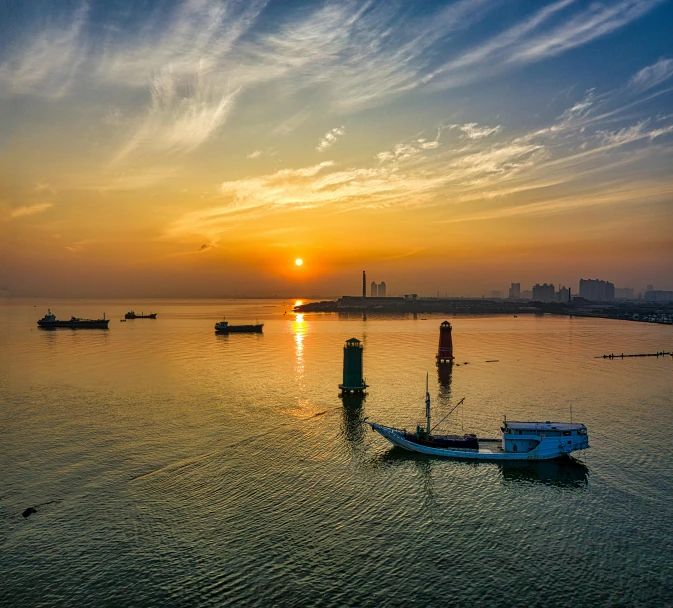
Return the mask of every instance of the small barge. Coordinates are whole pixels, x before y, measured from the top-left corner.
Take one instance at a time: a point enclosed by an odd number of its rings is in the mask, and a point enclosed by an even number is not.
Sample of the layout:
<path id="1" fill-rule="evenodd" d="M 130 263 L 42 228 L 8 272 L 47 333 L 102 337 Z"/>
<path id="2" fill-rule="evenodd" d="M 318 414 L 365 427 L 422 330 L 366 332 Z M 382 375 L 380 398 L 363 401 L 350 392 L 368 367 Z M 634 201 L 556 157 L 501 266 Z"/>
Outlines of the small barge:
<path id="1" fill-rule="evenodd" d="M 108 329 L 109 319 L 105 319 L 105 313 L 103 319 L 83 319 L 72 316 L 70 320 L 57 320 L 55 315 L 48 308 L 48 313 L 41 319 L 37 321 L 38 327 L 45 329 L 67 328 L 76 329 Z"/>
<path id="2" fill-rule="evenodd" d="M 440 456 L 471 460 L 507 461 L 518 460 L 545 460 L 568 456 L 575 451 L 589 448 L 587 428 L 582 424 L 569 422 L 509 422 L 505 420 L 500 430 L 500 438 L 479 438 L 474 434 L 466 434 L 462 436 L 432 434 L 430 411 L 430 396 L 426 386 L 426 427 L 418 426 L 414 432 L 370 422 L 366 418 L 362 421 L 395 446 L 411 451 L 433 456 Z"/>
<path id="3" fill-rule="evenodd" d="M 224 320 L 215 324 L 215 329 L 216 333 L 262 333 L 263 324 L 237 325 L 231 325 L 225 320 Z"/>
<path id="4" fill-rule="evenodd" d="M 143 312 L 139 315 L 134 312 L 135 311 L 130 311 L 125 314 L 125 319 L 156 319 L 157 315 L 157 313 L 151 313 L 145 316 Z"/>

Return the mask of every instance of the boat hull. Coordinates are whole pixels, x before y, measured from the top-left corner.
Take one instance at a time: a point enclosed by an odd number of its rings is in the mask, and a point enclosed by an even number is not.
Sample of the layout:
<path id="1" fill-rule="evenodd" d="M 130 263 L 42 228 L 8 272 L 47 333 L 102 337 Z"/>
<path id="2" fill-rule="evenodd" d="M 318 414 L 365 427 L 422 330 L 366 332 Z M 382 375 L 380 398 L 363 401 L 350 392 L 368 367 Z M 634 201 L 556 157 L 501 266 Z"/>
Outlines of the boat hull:
<path id="1" fill-rule="evenodd" d="M 216 327 L 215 332 L 225 334 L 230 333 L 262 333 L 263 324 L 259 324 L 257 325 L 247 325 L 231 326 L 220 328 Z"/>
<path id="2" fill-rule="evenodd" d="M 375 431 L 395 446 L 406 450 L 433 456 L 468 460 L 503 461 L 526 461 L 549 460 L 557 458 L 567 457 L 571 452 L 580 449 L 585 449 L 589 447 L 588 442 L 584 445 L 567 450 L 561 443 L 550 438 L 542 439 L 535 448 L 527 452 L 506 452 L 500 448 L 501 441 L 497 439 L 479 439 L 482 445 L 477 449 L 451 448 L 438 448 L 407 440 L 404 436 L 404 431 L 371 422 L 365 421 Z"/>
<path id="3" fill-rule="evenodd" d="M 55 329 L 59 328 L 82 329 L 108 329 L 109 319 L 100 319 L 98 320 L 57 321 L 43 321 L 41 320 L 37 322 L 38 326 L 43 329 Z"/>
<path id="4" fill-rule="evenodd" d="M 125 319 L 156 319 L 157 315 L 157 313 L 153 313 L 148 315 L 138 315 L 130 313 L 126 313 L 125 315 Z"/>

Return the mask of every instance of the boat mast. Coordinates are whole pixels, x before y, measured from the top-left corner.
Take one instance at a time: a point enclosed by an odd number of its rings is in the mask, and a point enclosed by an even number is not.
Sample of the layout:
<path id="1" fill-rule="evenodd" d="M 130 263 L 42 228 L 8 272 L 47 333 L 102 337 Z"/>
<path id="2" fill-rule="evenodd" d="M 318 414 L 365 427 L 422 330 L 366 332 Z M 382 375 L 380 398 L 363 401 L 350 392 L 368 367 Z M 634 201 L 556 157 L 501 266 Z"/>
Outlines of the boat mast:
<path id="1" fill-rule="evenodd" d="M 425 401 L 426 405 L 427 432 L 428 438 L 431 431 L 431 425 L 430 402 L 430 398 L 428 386 L 428 372 L 426 372 L 426 397 Z"/>

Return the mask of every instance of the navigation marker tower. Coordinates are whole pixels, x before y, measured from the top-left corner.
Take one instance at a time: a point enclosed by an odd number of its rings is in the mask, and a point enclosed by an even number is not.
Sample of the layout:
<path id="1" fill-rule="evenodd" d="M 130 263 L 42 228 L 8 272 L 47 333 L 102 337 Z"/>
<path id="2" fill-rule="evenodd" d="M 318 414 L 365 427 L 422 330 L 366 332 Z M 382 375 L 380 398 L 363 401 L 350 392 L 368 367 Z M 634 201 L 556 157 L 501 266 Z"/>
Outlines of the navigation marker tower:
<path id="1" fill-rule="evenodd" d="M 452 341 L 452 325 L 447 321 L 445 321 L 440 324 L 439 346 L 436 358 L 438 365 L 447 363 L 452 364 L 454 359 Z"/>
<path id="2" fill-rule="evenodd" d="M 363 394 L 368 386 L 363 376 L 363 347 L 361 341 L 355 338 L 347 340 L 344 347 L 343 368 L 343 382 L 339 386 L 342 396 L 346 394 Z"/>

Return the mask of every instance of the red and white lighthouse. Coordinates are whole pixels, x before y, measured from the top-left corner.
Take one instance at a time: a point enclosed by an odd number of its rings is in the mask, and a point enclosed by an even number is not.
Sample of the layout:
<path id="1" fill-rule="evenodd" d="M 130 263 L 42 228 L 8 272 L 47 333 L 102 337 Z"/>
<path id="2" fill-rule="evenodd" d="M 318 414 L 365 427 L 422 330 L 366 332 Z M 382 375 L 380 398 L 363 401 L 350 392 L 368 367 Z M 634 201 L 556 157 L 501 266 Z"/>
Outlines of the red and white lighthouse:
<path id="1" fill-rule="evenodd" d="M 440 326 L 440 331 L 438 352 L 436 358 L 438 364 L 453 363 L 454 356 L 453 356 L 452 333 L 452 325 L 447 321 L 443 321 Z"/>

